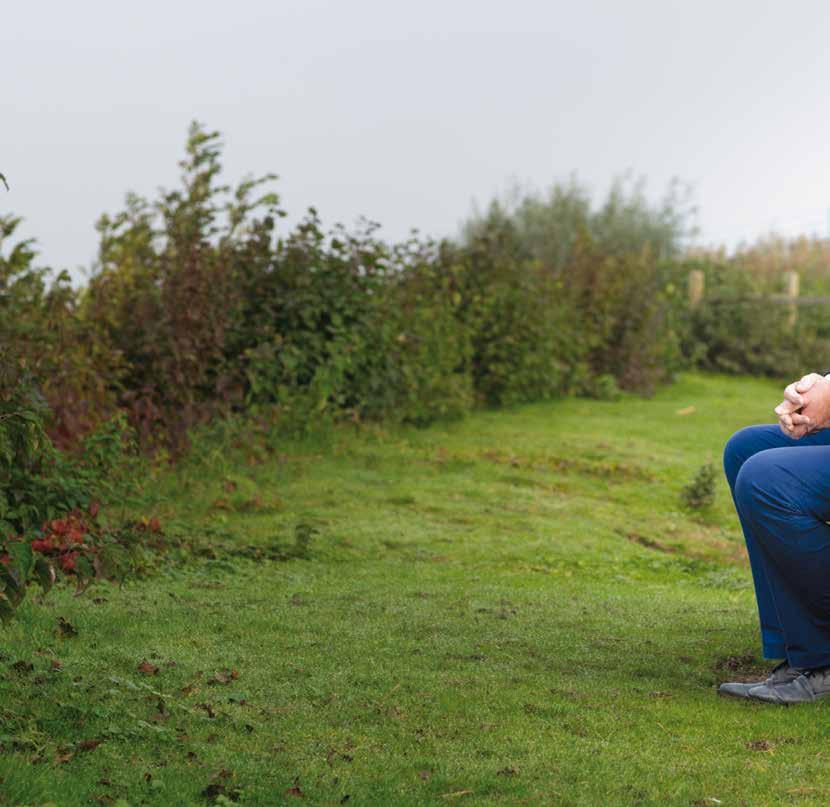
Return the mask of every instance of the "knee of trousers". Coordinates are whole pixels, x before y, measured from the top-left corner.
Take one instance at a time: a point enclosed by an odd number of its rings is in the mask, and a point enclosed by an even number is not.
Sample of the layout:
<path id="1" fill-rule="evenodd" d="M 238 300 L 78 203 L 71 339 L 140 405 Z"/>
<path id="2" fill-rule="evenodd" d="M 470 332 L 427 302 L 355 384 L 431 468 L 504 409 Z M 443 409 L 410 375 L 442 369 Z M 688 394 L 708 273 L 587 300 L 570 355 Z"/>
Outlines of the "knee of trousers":
<path id="1" fill-rule="evenodd" d="M 766 511 L 775 511 L 779 516 L 784 515 L 788 517 L 798 515 L 801 509 L 797 502 L 797 494 L 792 488 L 793 483 L 792 476 L 781 469 L 776 453 L 786 449 L 769 449 L 753 454 L 743 462 L 737 474 L 734 487 L 736 504 L 742 513 L 747 514 L 751 512 L 758 515 Z"/>
<path id="2" fill-rule="evenodd" d="M 723 454 L 723 465 L 725 474 L 730 485 L 734 490 L 739 472 L 747 459 L 758 453 L 761 448 L 758 439 L 758 431 L 764 426 L 747 426 L 734 433 L 725 444 Z"/>

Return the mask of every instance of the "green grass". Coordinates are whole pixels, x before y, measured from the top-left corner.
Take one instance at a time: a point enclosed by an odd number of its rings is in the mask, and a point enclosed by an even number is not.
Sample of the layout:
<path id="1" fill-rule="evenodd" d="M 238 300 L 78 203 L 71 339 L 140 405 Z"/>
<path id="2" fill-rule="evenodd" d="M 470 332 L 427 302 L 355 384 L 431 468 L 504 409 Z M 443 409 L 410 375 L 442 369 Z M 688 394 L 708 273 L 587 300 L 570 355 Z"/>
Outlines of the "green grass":
<path id="1" fill-rule="evenodd" d="M 474 415 L 463 422 L 421 430 L 337 430 L 328 445 L 294 444 L 270 453 L 244 439 L 200 446 L 194 460 L 150 483 L 146 493 L 165 524 L 227 548 L 119 589 L 101 584 L 80 598 L 63 589 L 24 605 L 19 619 L 2 634 L 0 669 L 0 804 L 199 804 L 213 797 L 220 803 L 402 805 L 427 804 L 826 804 L 830 795 L 826 755 L 828 704 L 786 709 L 722 699 L 715 692 L 718 682 L 767 670 L 760 657 L 755 606 L 741 535 L 721 473 L 714 507 L 703 516 L 681 511 L 678 493 L 706 460 L 719 464 L 724 441 L 741 425 L 770 421 L 780 384 L 689 374 L 651 399 L 610 402 L 571 400 Z M 317 527 L 309 560 L 255 562 L 227 551 L 228 546 L 268 547 L 290 543 L 298 523 Z M 60 616 L 77 629 L 77 636 L 61 635 Z M 159 668 L 153 676 L 138 671 L 144 659 Z"/>

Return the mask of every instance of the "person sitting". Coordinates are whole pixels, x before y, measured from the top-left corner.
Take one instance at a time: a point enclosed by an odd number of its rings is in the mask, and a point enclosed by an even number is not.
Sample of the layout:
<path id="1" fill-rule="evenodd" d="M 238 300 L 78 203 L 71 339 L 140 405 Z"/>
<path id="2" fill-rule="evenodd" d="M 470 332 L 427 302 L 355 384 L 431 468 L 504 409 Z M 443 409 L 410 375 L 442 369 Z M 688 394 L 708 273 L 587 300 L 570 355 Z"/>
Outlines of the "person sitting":
<path id="1" fill-rule="evenodd" d="M 814 701 L 830 694 L 830 526 L 827 522 L 830 518 L 830 376 L 812 372 L 786 387 L 783 401 L 774 409 L 779 423 L 749 426 L 734 433 L 724 447 L 723 466 L 746 542 L 758 608 L 763 658 L 779 661 L 765 681 L 721 683 L 720 694 L 780 705 Z"/>

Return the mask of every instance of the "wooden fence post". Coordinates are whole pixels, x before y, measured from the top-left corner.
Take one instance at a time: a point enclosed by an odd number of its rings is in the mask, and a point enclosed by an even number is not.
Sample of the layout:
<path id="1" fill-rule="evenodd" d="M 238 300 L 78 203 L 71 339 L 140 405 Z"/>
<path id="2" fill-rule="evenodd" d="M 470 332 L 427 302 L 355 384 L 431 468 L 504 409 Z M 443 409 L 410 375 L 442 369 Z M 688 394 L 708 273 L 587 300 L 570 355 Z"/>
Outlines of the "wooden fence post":
<path id="1" fill-rule="evenodd" d="M 688 302 L 690 308 L 695 308 L 701 303 L 704 294 L 705 282 L 704 271 L 699 270 L 690 270 L 688 278 Z"/>
<path id="2" fill-rule="evenodd" d="M 800 283 L 799 273 L 796 271 L 789 271 L 785 273 L 786 285 L 786 294 L 789 300 L 788 307 L 789 312 L 788 317 L 788 327 L 793 328 L 797 321 L 797 305 L 796 301 L 799 295 Z"/>

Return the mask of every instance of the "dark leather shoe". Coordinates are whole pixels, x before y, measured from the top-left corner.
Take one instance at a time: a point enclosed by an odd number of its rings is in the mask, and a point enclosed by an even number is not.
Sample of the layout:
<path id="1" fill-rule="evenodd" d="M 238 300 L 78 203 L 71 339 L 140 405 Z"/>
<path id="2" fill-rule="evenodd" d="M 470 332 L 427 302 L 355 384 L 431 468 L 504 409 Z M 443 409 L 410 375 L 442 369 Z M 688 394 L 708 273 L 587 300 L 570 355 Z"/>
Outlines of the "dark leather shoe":
<path id="1" fill-rule="evenodd" d="M 784 660 L 777 665 L 771 672 L 770 676 L 765 681 L 747 682 L 727 682 L 720 685 L 718 690 L 719 694 L 727 696 L 748 699 L 750 690 L 757 687 L 788 683 L 796 679 L 804 671 L 789 666 L 788 662 Z"/>
<path id="2" fill-rule="evenodd" d="M 800 674 L 793 680 L 789 682 L 770 683 L 766 682 L 750 689 L 748 695 L 749 699 L 780 705 L 785 705 L 812 702 L 826 696 L 830 695 L 830 667 L 813 669 L 799 670 Z"/>

